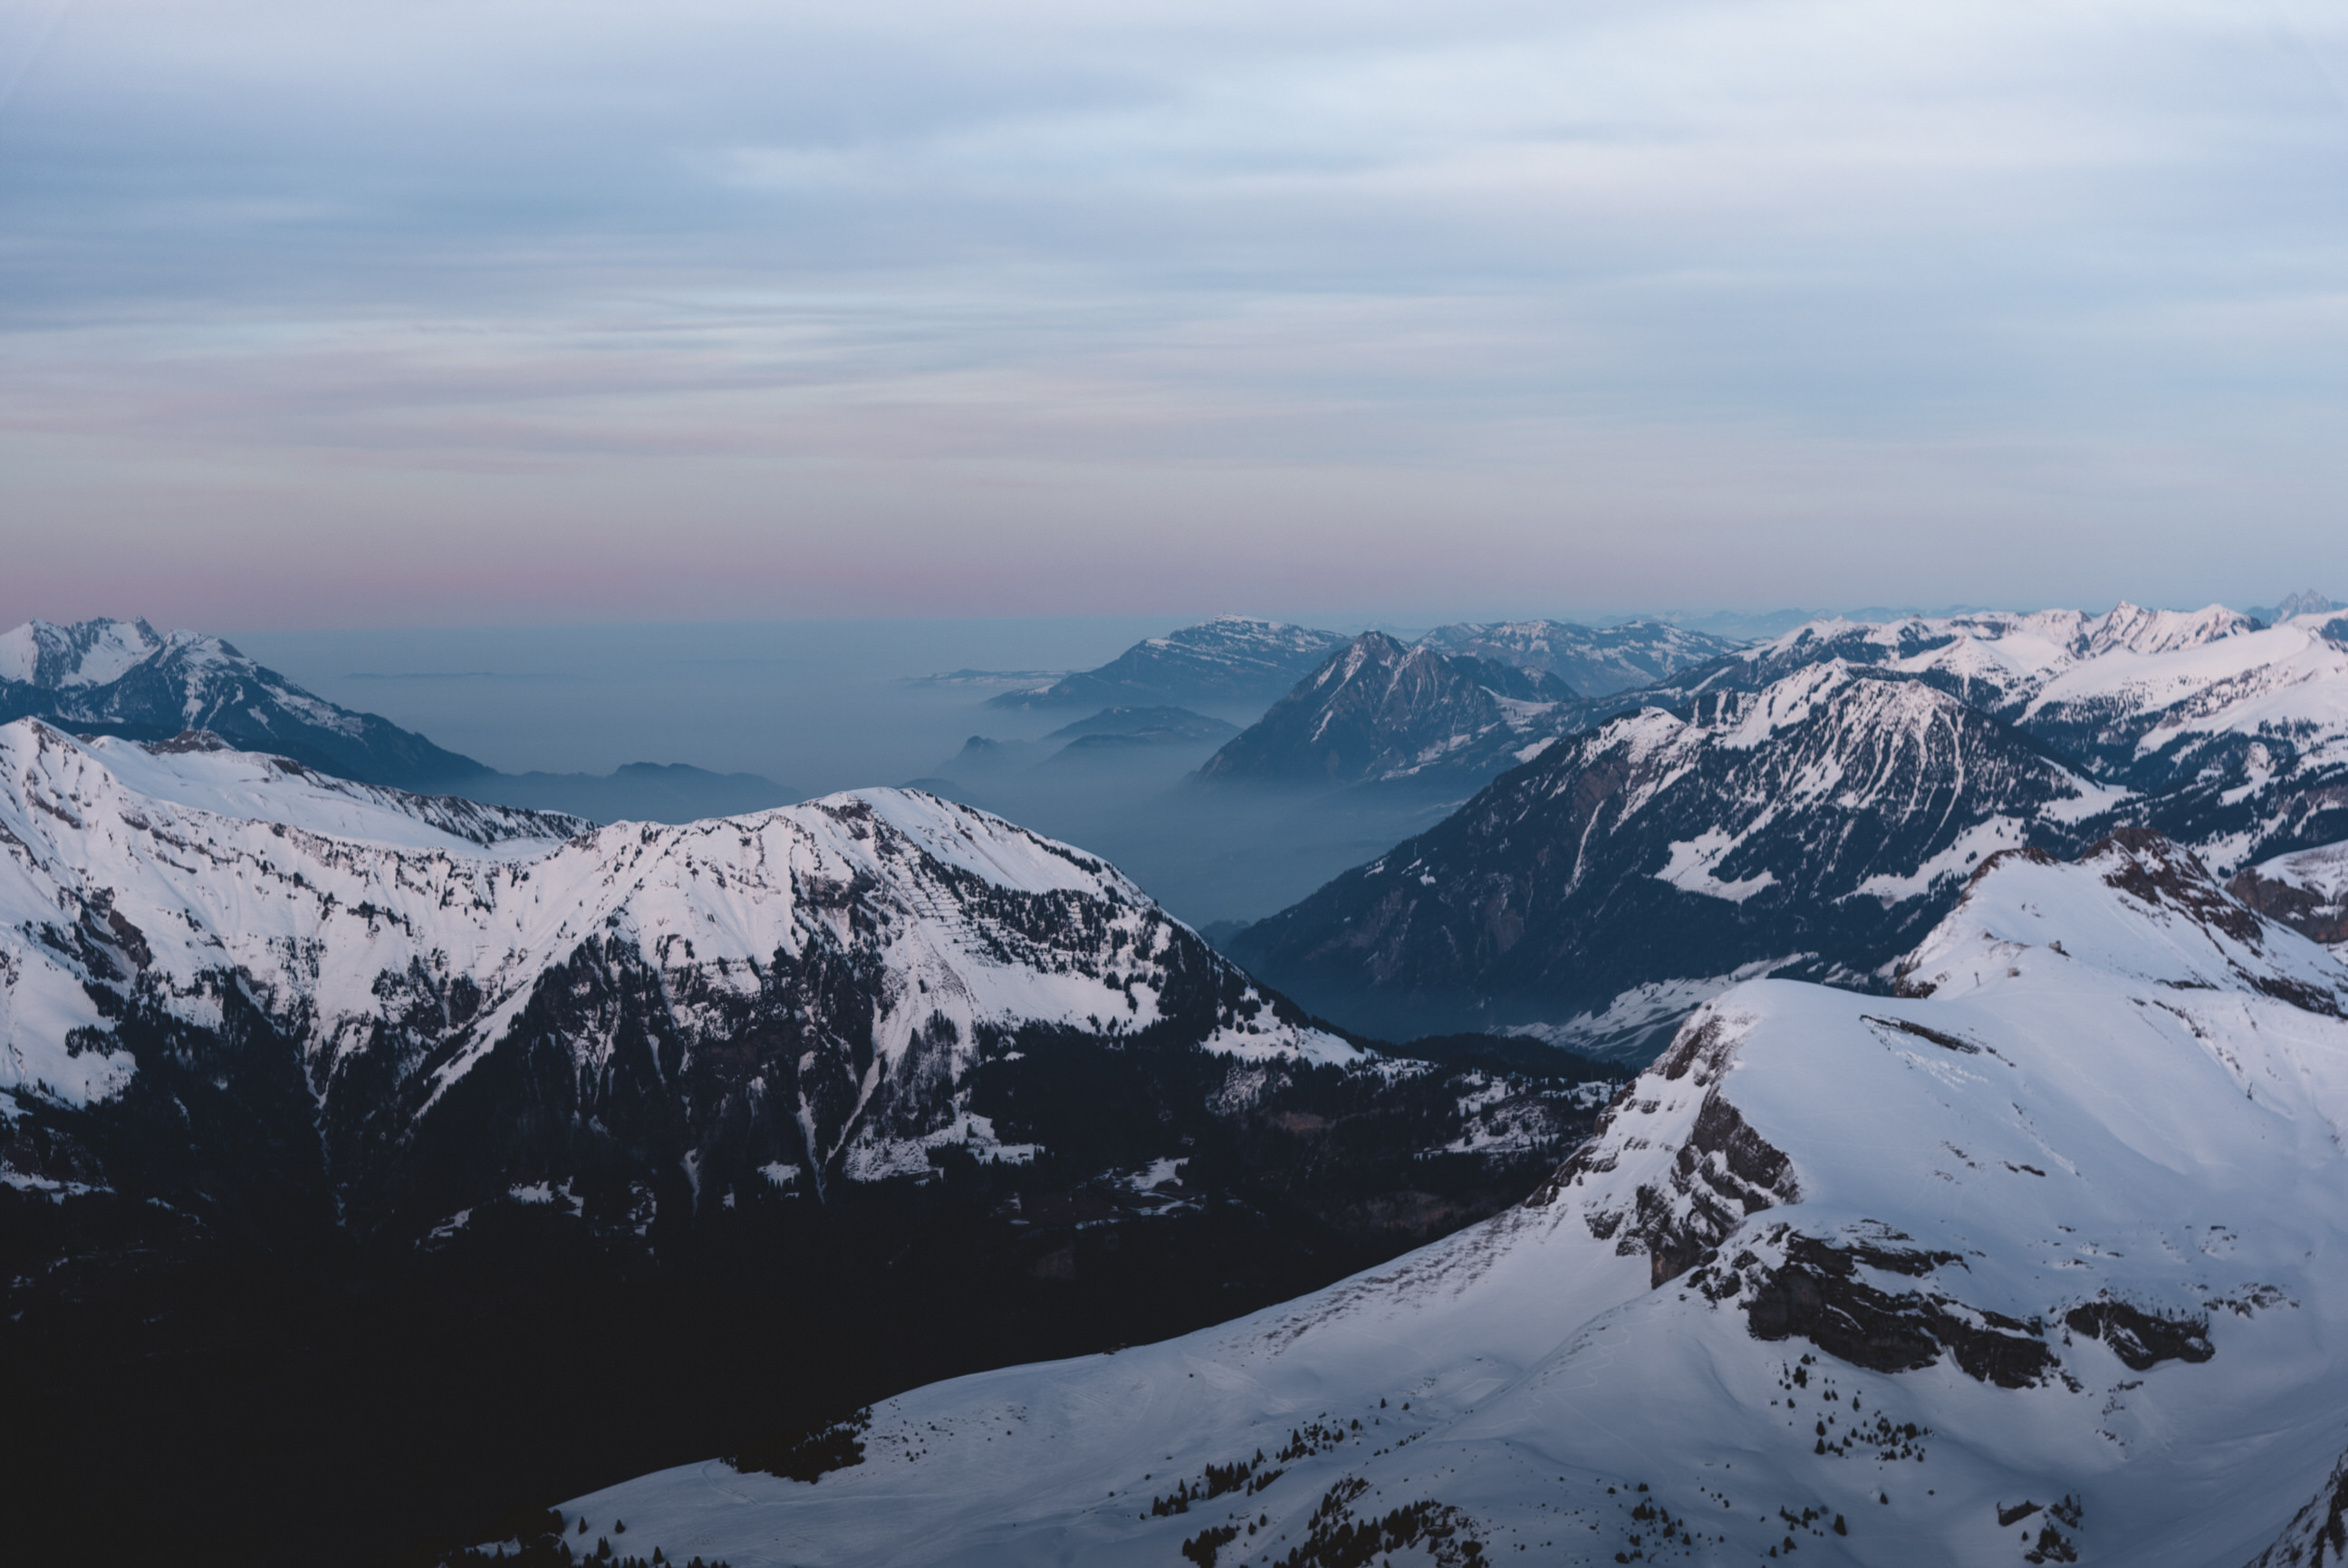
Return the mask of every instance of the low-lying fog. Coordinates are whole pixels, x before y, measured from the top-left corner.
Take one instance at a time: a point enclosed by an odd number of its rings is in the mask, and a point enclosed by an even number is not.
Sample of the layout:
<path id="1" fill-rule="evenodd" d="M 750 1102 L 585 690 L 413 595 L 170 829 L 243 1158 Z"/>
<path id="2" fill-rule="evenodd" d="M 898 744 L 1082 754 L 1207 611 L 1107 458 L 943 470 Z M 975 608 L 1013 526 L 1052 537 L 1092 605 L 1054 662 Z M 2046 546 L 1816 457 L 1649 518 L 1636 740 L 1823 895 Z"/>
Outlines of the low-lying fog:
<path id="1" fill-rule="evenodd" d="M 1103 617 L 232 633 L 242 650 L 335 703 L 376 713 L 505 772 L 605 773 L 628 762 L 685 763 L 721 773 L 758 773 L 799 799 L 843 789 L 917 782 L 1109 857 L 1181 917 L 1200 926 L 1261 918 L 1440 818 L 1454 801 L 1382 796 L 1333 802 L 1189 791 L 1182 780 L 1221 744 L 1221 734 L 1148 745 L 1069 749 L 1051 733 L 1086 718 L 1087 711 L 987 708 L 985 699 L 1020 682 L 955 672 L 1028 672 L 1035 685 L 1056 673 L 1101 665 L 1140 639 L 1177 629 L 1178 618 Z M 1257 712 L 1205 708 L 1206 717 L 1243 727 Z M 965 750 L 976 735 L 1004 746 Z"/>

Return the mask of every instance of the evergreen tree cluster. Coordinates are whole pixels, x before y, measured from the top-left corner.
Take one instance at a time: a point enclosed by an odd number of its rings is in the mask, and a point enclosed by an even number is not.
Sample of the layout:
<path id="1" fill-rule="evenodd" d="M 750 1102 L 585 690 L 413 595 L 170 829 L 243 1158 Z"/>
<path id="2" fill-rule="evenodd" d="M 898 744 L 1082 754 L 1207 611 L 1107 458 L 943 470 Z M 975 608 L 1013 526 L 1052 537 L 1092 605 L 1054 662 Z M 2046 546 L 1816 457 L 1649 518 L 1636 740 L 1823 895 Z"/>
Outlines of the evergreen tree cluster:
<path id="1" fill-rule="evenodd" d="M 1278 1561 L 1278 1568 L 1364 1568 L 1381 1555 L 1421 1543 L 1442 1568 L 1485 1568 L 1483 1543 L 1468 1532 L 1468 1518 L 1456 1508 L 1428 1499 L 1398 1507 L 1381 1516 L 1355 1520 L 1349 1514 L 1348 1506 L 1368 1490 L 1366 1482 L 1351 1478 L 1334 1486 L 1317 1506 L 1310 1522 L 1306 1541 Z"/>
<path id="2" fill-rule="evenodd" d="M 823 1423 L 802 1433 L 748 1445 L 727 1460 L 740 1473 L 759 1470 L 787 1479 L 814 1483 L 824 1474 L 863 1463 L 866 1453 L 860 1435 L 871 1427 L 871 1408 L 867 1406 L 838 1420 Z"/>

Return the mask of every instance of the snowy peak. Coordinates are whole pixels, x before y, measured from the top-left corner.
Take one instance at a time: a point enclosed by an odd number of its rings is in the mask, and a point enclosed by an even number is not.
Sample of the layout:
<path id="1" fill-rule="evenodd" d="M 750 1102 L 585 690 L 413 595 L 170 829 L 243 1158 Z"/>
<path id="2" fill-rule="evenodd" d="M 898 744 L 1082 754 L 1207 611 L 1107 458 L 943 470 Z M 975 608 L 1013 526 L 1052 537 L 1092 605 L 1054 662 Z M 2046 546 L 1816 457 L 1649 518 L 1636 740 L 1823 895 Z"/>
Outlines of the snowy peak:
<path id="1" fill-rule="evenodd" d="M 1222 614 L 1158 638 L 1146 639 L 1142 646 L 1164 650 L 1180 650 L 1203 658 L 1235 664 L 1277 660 L 1310 655 L 1325 650 L 1334 634 L 1258 618 Z"/>
<path id="2" fill-rule="evenodd" d="M 2348 968 L 2309 939 L 2260 914 L 2224 891 L 2195 855 L 2154 832 L 2124 829 L 2090 847 L 2072 864 L 2034 850 L 2000 854 L 1984 864 L 1953 910 L 1901 968 L 1902 994 L 1958 995 L 2013 978 L 2025 954 L 2039 965 L 2053 958 L 2180 991 L 2249 991 L 2334 1017 L 2348 1008 Z"/>
<path id="3" fill-rule="evenodd" d="M 2197 612 L 2151 611 L 2123 602 L 2105 615 L 2085 623 L 2073 646 L 2078 657 L 2091 658 L 2117 649 L 2144 655 L 2200 646 L 2257 628 L 2253 618 L 2215 603 Z"/>
<path id="4" fill-rule="evenodd" d="M 166 644 L 144 621 L 97 620 L 62 626 L 36 620 L 0 634 L 0 682 L 18 683 L 50 691 L 109 684 L 159 652 Z"/>
<path id="5" fill-rule="evenodd" d="M 1707 686 L 1765 685 L 1802 665 L 1829 660 L 1879 666 L 1943 686 L 1976 705 L 2003 714 L 2034 699 L 2051 681 L 2113 655 L 2156 655 L 2199 648 L 2254 631 L 2256 620 L 2217 604 L 2196 612 L 2148 611 L 2124 602 L 2102 616 L 2075 611 L 1993 612 L 1868 623 L 1828 617 L 1806 624 L 1768 643 L 1740 653 L 1723 669 L 1704 674 Z"/>
<path id="6" fill-rule="evenodd" d="M 211 730 L 237 747 L 286 757 L 334 775 L 402 788 L 443 789 L 481 778 L 488 769 L 379 717 L 351 712 L 323 700 L 259 665 L 217 636 L 182 630 L 160 635 L 144 622 L 95 621 L 62 627 L 35 621 L 0 636 L 0 722 L 32 717 L 77 732 L 95 731 L 145 740 L 164 739 L 186 730 Z"/>

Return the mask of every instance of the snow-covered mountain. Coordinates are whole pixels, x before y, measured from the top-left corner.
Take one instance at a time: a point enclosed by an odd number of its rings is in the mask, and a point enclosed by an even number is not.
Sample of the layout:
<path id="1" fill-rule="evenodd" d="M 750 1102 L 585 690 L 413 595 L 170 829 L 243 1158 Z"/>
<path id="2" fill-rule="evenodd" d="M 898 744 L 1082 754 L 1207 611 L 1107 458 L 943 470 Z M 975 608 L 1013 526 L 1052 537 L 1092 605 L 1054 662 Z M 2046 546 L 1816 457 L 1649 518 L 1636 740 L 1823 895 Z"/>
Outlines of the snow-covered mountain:
<path id="1" fill-rule="evenodd" d="M 1172 706 L 1210 711 L 1261 711 L 1347 640 L 1343 634 L 1241 616 L 1224 615 L 1137 644 L 1108 664 L 1041 685 L 1007 691 L 988 700 L 990 707 L 1030 708 Z"/>
<path id="2" fill-rule="evenodd" d="M 1932 686 L 1835 662 L 1802 667 L 1758 693 L 1722 692 L 1681 717 L 1653 708 L 1567 738 L 1488 788 L 1450 819 L 1232 939 L 1234 954 L 1330 1016 L 1385 1018 L 1415 1029 L 1476 1020 L 1483 1026 L 1566 1023 L 1585 1046 L 1632 1050 L 1709 994 L 1759 968 L 1856 979 L 1889 965 L 1941 912 L 1981 860 L 2052 824 L 2068 825 L 2108 810 L 2122 797 L 2067 769 L 2015 729 Z"/>
<path id="3" fill-rule="evenodd" d="M 2270 628 L 2230 611 L 2147 612 L 2125 604 L 2101 616 L 2062 611 L 1869 624 L 1820 621 L 1644 691 L 1562 707 L 1546 721 L 1558 728 L 1635 705 L 1498 779 L 1450 821 L 1240 935 L 1231 949 L 1274 984 L 1360 1028 L 1528 1026 L 1585 1047 L 1648 1048 L 1697 1000 L 1758 966 L 1862 980 L 1946 908 L 1969 857 L 2028 841 L 2062 847 L 2120 824 L 2152 828 L 2188 844 L 2222 875 L 2348 838 L 2348 622 L 2319 612 Z M 1865 676 L 1879 693 L 1911 686 L 1902 712 L 1946 717 L 1948 742 L 1916 781 L 1891 785 L 1865 759 L 1890 705 L 1809 714 L 1814 694 Z M 1957 735 L 1995 736 L 2011 767 L 1970 767 L 1953 746 Z M 2006 793 L 2034 769 L 2065 774 L 2065 789 L 2032 801 Z M 1754 732 L 1746 715 L 1803 714 L 1800 734 L 1773 722 Z M 1683 767 L 1691 736 L 1718 760 L 1705 769 Z M 1540 890 L 1568 885 L 1558 866 L 1582 877 L 1551 906 Z M 1867 846 L 1866 870 L 1844 875 L 1851 846 Z M 1804 839 L 1838 846 L 1833 861 L 1815 861 Z M 1693 897 L 1663 899 L 1657 881 Z"/>
<path id="4" fill-rule="evenodd" d="M 939 1383 L 875 1405 L 797 1480 L 711 1459 L 564 1502 L 564 1529 L 625 1530 L 629 1552 L 767 1564 L 1203 1564 L 1745 1563 L 1777 1556 L 1893 1568 L 2093 1561 L 2156 1568 L 2308 1562 L 2337 1517 L 2348 1369 L 2328 1348 L 2348 1326 L 2348 968 L 2229 899 L 2190 856 L 2147 834 L 2106 841 L 2073 865 L 2025 851 L 1998 856 L 1911 956 L 1900 998 L 1759 980 L 1714 1000 L 1611 1106 L 1601 1130 L 1519 1208 L 1414 1254 L 1285 1305 L 1154 1346 Z"/>
<path id="5" fill-rule="evenodd" d="M 1440 653 L 1469 656 L 1516 668 L 1545 672 L 1581 696 L 1603 696 L 1652 685 L 1729 655 L 1737 644 L 1663 622 L 1643 621 L 1600 628 L 1539 618 L 1525 622 L 1449 624 L 1427 632 L 1416 645 Z"/>
<path id="6" fill-rule="evenodd" d="M 1886 622 L 1855 622 L 1834 617 L 1808 622 L 1776 638 L 1742 650 L 1690 675 L 1683 684 L 1686 692 L 1758 688 L 1806 665 L 1836 659 L 1923 678 L 1991 711 L 2004 712 L 2028 703 L 2056 677 L 2113 654 L 2149 656 L 2199 647 L 2256 629 L 2252 618 L 2216 604 L 2196 612 L 2148 611 L 2124 602 L 2100 616 L 2074 610 L 1983 612 L 1944 617 L 1912 616 Z"/>
<path id="7" fill-rule="evenodd" d="M 0 1103 L 8 1183 L 51 1191 L 114 1190 L 228 1224 L 256 1191 L 360 1228 L 415 1235 L 523 1187 L 562 1189 L 636 1224 L 687 1216 L 734 1195 L 928 1171 L 935 1150 L 1015 1156 L 1033 1144 L 1098 1136 L 1102 1122 L 1065 1126 L 1052 1070 L 1085 1051 L 1198 1087 L 1190 1116 L 1268 1061 L 1351 1063 L 1359 1053 L 1261 989 L 1104 862 L 977 811 L 911 791 L 871 790 L 736 820 L 620 828 L 353 785 L 278 759 L 205 745 L 76 739 L 37 722 L 0 726 Z"/>
<path id="8" fill-rule="evenodd" d="M 181 630 L 160 634 L 144 621 L 98 620 L 64 626 L 34 621 L 0 634 L 0 722 L 36 717 L 58 727 L 155 740 L 191 730 L 211 731 L 245 748 L 282 755 L 336 776 L 411 789 L 445 790 L 479 780 L 491 770 L 374 715 L 355 713 L 325 702 L 259 665 L 217 636 Z"/>
<path id="9" fill-rule="evenodd" d="M 1364 634 L 1334 654 L 1247 730 L 1231 739 L 1199 769 L 1198 780 L 1210 786 L 1241 783 L 1339 787 L 1368 782 L 1435 781 L 1473 788 L 1503 769 L 1529 758 L 1554 731 L 1561 705 L 1574 695 L 1545 673 L 1402 643 L 1375 631 Z"/>
<path id="10" fill-rule="evenodd" d="M 1805 666 L 1837 659 L 1925 681 L 2017 725 L 2100 779 L 2149 794 L 2199 780 L 2210 794 L 2256 794 L 2260 802 L 2240 815 L 2250 838 L 2270 837 L 2302 780 L 2331 779 L 2348 742 L 2348 618 L 2321 610 L 2270 626 L 2219 605 L 2195 612 L 2147 611 L 2124 603 L 2100 616 L 2071 611 L 1995 613 L 1873 624 L 1818 621 L 1643 695 L 1664 707 L 1713 690 L 1756 690 Z M 2199 840 L 2209 830 L 2179 818 L 2157 825 Z"/>

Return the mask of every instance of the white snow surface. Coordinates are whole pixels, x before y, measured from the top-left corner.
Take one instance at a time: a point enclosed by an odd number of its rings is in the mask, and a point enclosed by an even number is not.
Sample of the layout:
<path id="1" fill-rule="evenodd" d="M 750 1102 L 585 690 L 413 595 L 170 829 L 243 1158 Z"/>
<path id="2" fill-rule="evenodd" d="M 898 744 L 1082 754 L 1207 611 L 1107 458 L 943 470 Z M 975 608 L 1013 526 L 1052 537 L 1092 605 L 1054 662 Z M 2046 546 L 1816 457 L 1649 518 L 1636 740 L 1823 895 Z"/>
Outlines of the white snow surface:
<path id="1" fill-rule="evenodd" d="M 436 1099 L 503 1039 L 544 974 L 592 935 L 628 937 L 663 966 L 753 994 L 776 954 L 804 952 L 810 928 L 847 921 L 839 896 L 850 887 L 874 888 L 891 913 L 875 941 L 894 981 L 873 1022 L 881 1067 L 863 1088 L 867 1099 L 920 1030 L 947 1019 L 967 1056 L 978 1025 L 1056 1024 L 1118 1032 L 1155 1022 L 1169 916 L 1108 864 L 976 810 L 910 790 L 868 789 L 749 816 L 677 826 L 619 824 L 597 830 L 570 818 L 404 794 L 321 777 L 281 759 L 231 751 L 75 738 L 29 719 L 0 727 L 0 1090 L 84 1105 L 118 1092 L 133 1070 L 83 985 L 81 942 L 184 1018 L 216 1024 L 222 985 L 236 984 L 303 1041 L 314 1085 L 407 999 L 404 977 L 417 971 L 469 975 L 485 998 L 457 1054 L 435 1070 Z M 1093 903 L 1130 938 L 1119 975 L 1019 961 L 970 910 L 957 876 L 1025 893 L 1067 894 Z M 1210 1043 L 1243 1058 L 1298 1053 L 1321 1061 L 1361 1058 L 1343 1039 L 1280 1022 L 1255 993 L 1255 1016 Z M 678 1002 L 673 1010 L 689 1041 L 711 1004 Z M 992 1145 L 992 1134 L 960 1123 L 953 1140 Z M 613 1044 L 588 1038 L 573 1045 L 592 1063 Z M 947 1130 L 896 1128 L 920 1140 Z"/>
<path id="2" fill-rule="evenodd" d="M 0 681 L 23 682 L 57 690 L 109 684 L 162 649 L 166 642 L 143 622 L 98 621 L 68 627 L 35 620 L 0 634 Z"/>
<path id="3" fill-rule="evenodd" d="M 1888 667 L 1914 675 L 1931 671 L 1985 683 L 2010 700 L 2028 699 L 2076 666 L 2101 666 L 2114 654 L 2140 656 L 2205 648 L 2242 636 L 2254 624 L 2250 618 L 2215 603 L 2197 612 L 2151 611 L 2124 602 L 2102 615 L 2059 609 L 2031 612 L 1983 612 L 1944 617 L 1912 616 L 1884 623 L 1861 623 L 1833 617 L 1812 621 L 1739 655 L 1754 663 L 1787 656 L 1806 643 L 1855 638 L 1895 655 L 1900 648 L 1934 643 L 1914 654 L 1886 657 Z"/>
<path id="4" fill-rule="evenodd" d="M 2348 1433 L 2348 1022 L 2260 991 L 2262 982 L 2348 1001 L 2348 969 L 2297 935 L 2247 915 L 2173 851 L 2137 843 L 2068 867 L 2014 853 L 1993 861 L 1916 956 L 1935 994 L 1897 1000 L 1761 979 L 1713 1000 L 1611 1108 L 1598 1135 L 1534 1201 L 1449 1239 L 1292 1303 L 1154 1346 L 933 1384 L 874 1407 L 864 1463 L 805 1484 L 705 1461 L 637 1479 L 562 1505 L 598 1531 L 624 1517 L 629 1550 L 763 1568 L 789 1564 L 1167 1564 L 1205 1526 L 1269 1521 L 1224 1546 L 1219 1562 L 1263 1565 L 1299 1545 L 1333 1486 L 1360 1482 L 1359 1518 L 1428 1499 L 1462 1510 L 1490 1563 L 1752 1562 L 1795 1537 L 1804 1562 L 1913 1568 L 2013 1564 L 2049 1516 L 2002 1526 L 1999 1508 L 2076 1499 L 2079 1561 L 2166 1568 L 2242 1564 L 2328 1485 Z M 1852 1266 L 1859 1285 L 2045 1346 L 2053 1367 L 2019 1387 L 1970 1376 L 1949 1351 L 1910 1371 L 1866 1371 L 1797 1338 L 1757 1338 L 1745 1306 L 1804 1240 L 1874 1250 Z M 2065 1315 L 2102 1298 L 2205 1323 L 2211 1357 L 2134 1367 Z M 1651 1265 L 1646 1237 L 1698 1220 L 1704 1197 L 1742 1191 L 1717 1216 L 1716 1258 L 1743 1283 L 1720 1299 Z M 1263 1486 L 1152 1518 L 1150 1502 L 1219 1465 L 1276 1453 L 1313 1423 L 1342 1430 Z M 1725 1118 L 1785 1160 L 1776 1176 L 1736 1167 L 1717 1131 Z M 1630 1511 L 1652 1501 L 1688 1532 L 1683 1545 Z M 1917 1435 L 1843 1445 L 1882 1421 Z"/>
<path id="5" fill-rule="evenodd" d="M 2348 902 L 2348 841 L 2281 855 L 2254 868 L 2260 876 L 2306 889 L 2329 903 Z"/>

